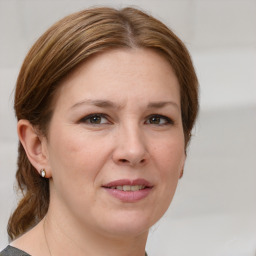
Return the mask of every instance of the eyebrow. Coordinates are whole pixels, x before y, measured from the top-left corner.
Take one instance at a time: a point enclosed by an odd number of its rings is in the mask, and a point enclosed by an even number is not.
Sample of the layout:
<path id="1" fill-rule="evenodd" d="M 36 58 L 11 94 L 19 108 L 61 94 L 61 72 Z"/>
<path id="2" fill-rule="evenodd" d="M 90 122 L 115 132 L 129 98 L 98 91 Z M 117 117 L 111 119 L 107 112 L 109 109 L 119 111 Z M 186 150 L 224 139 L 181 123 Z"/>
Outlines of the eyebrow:
<path id="1" fill-rule="evenodd" d="M 157 102 L 152 102 L 148 104 L 148 108 L 162 108 L 168 105 L 172 105 L 173 106 L 179 110 L 180 108 L 178 104 L 172 101 L 161 101 Z"/>
<path id="2" fill-rule="evenodd" d="M 115 103 L 108 100 L 97 100 L 85 99 L 87 100 L 83 100 L 75 104 L 71 107 L 71 109 L 76 108 L 82 105 L 92 105 L 103 108 L 121 108 L 121 106 L 116 104 Z"/>
<path id="3" fill-rule="evenodd" d="M 120 105 L 108 100 L 95 100 L 88 99 L 75 103 L 71 108 L 71 109 L 76 108 L 83 105 L 92 105 L 103 108 L 112 108 L 119 109 L 123 108 L 123 105 Z M 172 101 L 159 101 L 155 102 L 150 102 L 147 106 L 147 108 L 154 108 L 159 109 L 157 108 L 162 108 L 168 105 L 171 105 L 180 110 L 180 108 L 178 104 Z"/>

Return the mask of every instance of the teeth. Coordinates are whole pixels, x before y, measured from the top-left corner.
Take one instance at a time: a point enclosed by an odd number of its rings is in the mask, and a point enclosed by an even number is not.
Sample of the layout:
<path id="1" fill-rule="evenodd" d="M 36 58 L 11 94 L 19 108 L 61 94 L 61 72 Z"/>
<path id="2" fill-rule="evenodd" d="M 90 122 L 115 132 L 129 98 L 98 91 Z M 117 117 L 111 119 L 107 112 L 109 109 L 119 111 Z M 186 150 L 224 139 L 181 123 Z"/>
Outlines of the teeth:
<path id="1" fill-rule="evenodd" d="M 124 186 L 111 187 L 111 189 L 115 189 L 123 191 L 137 191 L 145 188 L 145 186 L 143 185 L 136 185 L 132 186 L 128 185 L 122 185 Z"/>
<path id="2" fill-rule="evenodd" d="M 130 191 L 131 190 L 131 186 L 127 185 L 124 185 L 123 187 L 123 191 Z"/>
<path id="3" fill-rule="evenodd" d="M 137 185 L 135 186 L 131 186 L 131 191 L 138 191 L 139 190 L 139 186 Z"/>

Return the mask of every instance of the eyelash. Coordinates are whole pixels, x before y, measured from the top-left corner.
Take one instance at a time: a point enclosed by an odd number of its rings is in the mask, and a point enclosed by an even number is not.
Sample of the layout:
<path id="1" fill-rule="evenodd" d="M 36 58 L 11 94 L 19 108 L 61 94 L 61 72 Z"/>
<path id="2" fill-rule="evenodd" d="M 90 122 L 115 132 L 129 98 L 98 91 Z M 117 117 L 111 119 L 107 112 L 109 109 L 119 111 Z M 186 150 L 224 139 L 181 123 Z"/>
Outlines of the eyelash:
<path id="1" fill-rule="evenodd" d="M 93 123 L 89 122 L 92 121 L 92 118 L 101 118 L 100 121 L 103 117 L 104 118 L 109 122 L 105 123 L 102 124 L 108 124 L 110 123 L 109 120 L 108 116 L 106 114 L 100 113 L 95 113 L 88 115 L 84 117 L 80 120 L 80 122 L 85 123 L 92 125 L 99 125 L 103 123 Z"/>
<path id="2" fill-rule="evenodd" d="M 147 121 L 151 118 L 163 119 L 165 120 L 164 123 L 161 124 L 147 123 L 150 124 L 161 126 L 174 124 L 174 121 L 170 118 L 169 117 L 157 114 L 154 114 L 150 115 L 148 118 L 147 116 Z"/>
<path id="3" fill-rule="evenodd" d="M 111 124 L 110 120 L 109 122 L 109 118 L 106 114 L 100 113 L 95 113 L 88 115 L 82 118 L 79 122 L 84 123 L 91 125 L 98 125 L 107 124 Z M 170 125 L 174 124 L 174 121 L 170 118 L 169 117 L 157 114 L 153 114 L 149 116 L 146 119 L 145 123 L 148 125 L 152 124 L 153 125 L 159 126 Z M 150 118 L 152 122 L 152 119 L 155 118 L 159 121 L 160 119 L 160 123 L 159 124 L 155 123 L 150 123 Z M 101 118 L 99 119 L 100 123 L 93 123 L 93 118 Z M 103 123 L 101 123 L 102 119 L 103 118 L 107 120 L 107 122 Z M 164 123 L 161 123 L 161 119 L 165 120 L 164 121 Z M 97 121 L 96 119 L 94 120 Z"/>

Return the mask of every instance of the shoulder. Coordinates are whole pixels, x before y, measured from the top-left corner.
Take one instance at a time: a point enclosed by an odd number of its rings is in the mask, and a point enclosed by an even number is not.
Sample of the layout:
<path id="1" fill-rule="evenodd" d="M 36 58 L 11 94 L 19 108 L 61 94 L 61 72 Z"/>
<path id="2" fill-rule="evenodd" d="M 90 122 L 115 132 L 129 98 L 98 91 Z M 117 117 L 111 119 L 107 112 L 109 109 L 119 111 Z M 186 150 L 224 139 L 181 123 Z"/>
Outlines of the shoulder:
<path id="1" fill-rule="evenodd" d="M 0 252 L 0 256 L 32 256 L 23 251 L 9 245 L 4 249 L 4 250 Z"/>
<path id="2" fill-rule="evenodd" d="M 41 225 L 37 224 L 37 225 L 29 230 L 25 233 L 18 237 L 9 244 L 0 254 L 0 256 L 26 256 L 37 255 L 42 256 L 46 255 L 42 242 L 44 238 L 42 230 L 40 229 Z"/>

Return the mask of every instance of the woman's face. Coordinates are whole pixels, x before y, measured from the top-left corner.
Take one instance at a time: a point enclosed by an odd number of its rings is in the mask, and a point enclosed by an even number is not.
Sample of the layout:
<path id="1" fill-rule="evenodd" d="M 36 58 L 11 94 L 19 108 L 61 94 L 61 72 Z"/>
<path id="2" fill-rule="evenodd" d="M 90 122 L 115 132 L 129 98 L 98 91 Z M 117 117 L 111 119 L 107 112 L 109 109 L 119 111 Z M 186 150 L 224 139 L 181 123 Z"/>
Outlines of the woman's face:
<path id="1" fill-rule="evenodd" d="M 184 137 L 182 125 L 179 86 L 177 79 L 171 67 L 165 59 L 151 50 L 134 49 L 132 50 L 114 50 L 95 56 L 82 65 L 64 80 L 56 96 L 55 108 L 49 128 L 48 138 L 44 143 L 48 161 L 46 169 L 52 176 L 50 188 L 51 199 L 49 212 L 58 216 L 58 221 L 72 222 L 83 228 L 113 236 L 120 236 L 139 235 L 147 231 L 166 211 L 173 197 L 185 161 L 184 146 Z"/>

